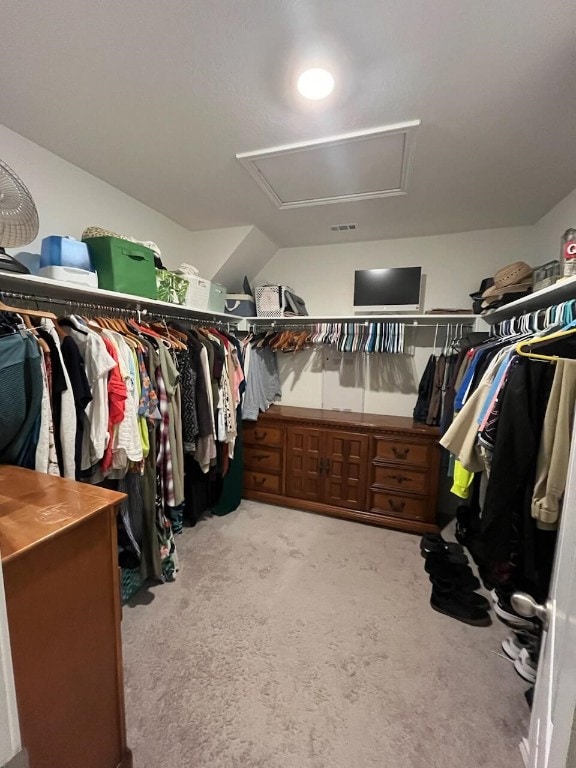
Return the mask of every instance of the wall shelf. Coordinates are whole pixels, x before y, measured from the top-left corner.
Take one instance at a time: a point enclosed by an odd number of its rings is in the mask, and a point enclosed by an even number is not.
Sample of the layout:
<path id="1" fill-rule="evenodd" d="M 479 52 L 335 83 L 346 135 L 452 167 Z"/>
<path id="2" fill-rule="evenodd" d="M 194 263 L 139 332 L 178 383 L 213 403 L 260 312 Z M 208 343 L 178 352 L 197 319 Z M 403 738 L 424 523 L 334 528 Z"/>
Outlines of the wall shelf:
<path id="1" fill-rule="evenodd" d="M 253 326 L 268 327 L 308 325 L 326 323 L 358 323 L 381 322 L 402 322 L 411 324 L 415 326 L 429 326 L 433 327 L 438 324 L 457 323 L 463 323 L 471 325 L 475 325 L 480 316 L 468 313 L 464 314 L 393 314 L 371 315 L 315 315 L 272 318 L 258 317 L 245 318 L 242 327 L 246 330 Z"/>
<path id="2" fill-rule="evenodd" d="M 488 312 L 481 316 L 488 324 L 494 324 L 528 312 L 544 309 L 571 299 L 576 299 L 576 276 L 547 287 L 511 302 L 497 309 Z"/>
<path id="3" fill-rule="evenodd" d="M 41 302 L 43 297 L 67 304 L 73 309 L 74 304 L 88 303 L 113 308 L 133 310 L 146 310 L 151 316 L 155 314 L 168 317 L 177 316 L 194 320 L 219 322 L 239 323 L 243 318 L 225 313 L 200 310 L 177 304 L 106 290 L 75 285 L 38 276 L 0 271 L 0 294 L 4 291 L 18 293 L 32 297 Z"/>

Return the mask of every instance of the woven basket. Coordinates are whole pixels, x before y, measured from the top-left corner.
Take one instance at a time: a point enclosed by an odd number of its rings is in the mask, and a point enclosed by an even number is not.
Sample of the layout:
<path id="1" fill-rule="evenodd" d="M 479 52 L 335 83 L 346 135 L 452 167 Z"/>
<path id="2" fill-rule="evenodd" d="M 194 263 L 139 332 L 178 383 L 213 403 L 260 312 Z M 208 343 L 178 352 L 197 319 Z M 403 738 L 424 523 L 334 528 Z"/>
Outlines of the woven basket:
<path id="1" fill-rule="evenodd" d="M 285 305 L 284 296 L 284 286 L 276 285 L 255 287 L 255 299 L 257 316 L 267 318 L 279 318 L 284 316 L 284 309 Z"/>

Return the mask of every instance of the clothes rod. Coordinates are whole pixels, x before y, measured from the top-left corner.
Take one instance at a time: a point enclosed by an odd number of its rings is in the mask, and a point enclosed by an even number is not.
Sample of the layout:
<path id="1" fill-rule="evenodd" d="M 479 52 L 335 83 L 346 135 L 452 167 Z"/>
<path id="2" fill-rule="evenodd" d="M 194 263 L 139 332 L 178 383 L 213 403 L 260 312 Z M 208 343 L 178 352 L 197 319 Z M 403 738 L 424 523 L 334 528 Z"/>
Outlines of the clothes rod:
<path id="1" fill-rule="evenodd" d="M 178 320 L 196 326 L 215 326 L 231 330 L 236 325 L 217 317 L 196 318 L 181 314 L 164 313 L 144 308 L 132 308 L 112 306 L 84 300 L 80 301 L 37 295 L 33 295 L 20 292 L 1 290 L 0 296 L 36 305 L 43 304 L 53 304 L 68 307 L 70 311 L 81 309 L 91 313 L 95 312 L 112 314 L 129 315 L 140 320 L 145 318 L 151 320 L 155 318 L 170 320 Z"/>
<path id="2" fill-rule="evenodd" d="M 364 320 L 360 321 L 349 320 L 333 321 L 307 321 L 286 323 L 281 321 L 275 321 L 255 323 L 250 323 L 249 328 L 251 332 L 258 331 L 263 332 L 267 330 L 303 330 L 324 325 L 328 326 L 333 325 L 350 325 L 367 327 L 371 324 L 377 323 L 384 324 L 400 324 L 410 327 L 433 328 L 449 328 L 455 325 L 467 327 L 474 327 L 475 323 L 475 317 L 468 321 L 460 319 L 456 319 L 452 322 L 420 322 L 416 320 L 387 319 L 379 319 L 371 321 Z"/>

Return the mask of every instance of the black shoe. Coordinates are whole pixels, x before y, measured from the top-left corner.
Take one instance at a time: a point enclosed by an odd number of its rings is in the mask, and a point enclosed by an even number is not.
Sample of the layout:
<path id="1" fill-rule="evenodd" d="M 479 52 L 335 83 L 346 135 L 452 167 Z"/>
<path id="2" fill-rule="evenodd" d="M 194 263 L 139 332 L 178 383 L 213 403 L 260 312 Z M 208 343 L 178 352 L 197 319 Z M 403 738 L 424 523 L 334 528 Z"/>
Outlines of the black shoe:
<path id="1" fill-rule="evenodd" d="M 480 582 L 474 575 L 471 569 L 468 565 L 457 564 L 451 563 L 446 556 L 431 553 L 426 557 L 425 570 L 429 575 L 448 580 L 457 582 L 459 587 L 468 590 L 474 591 L 480 588 Z"/>
<path id="2" fill-rule="evenodd" d="M 460 597 L 460 593 L 452 589 L 444 589 L 434 584 L 430 601 L 431 606 L 434 610 L 464 623 L 475 626 L 489 626 L 491 623 L 491 619 L 487 611 L 468 604 Z"/>
<path id="3" fill-rule="evenodd" d="M 468 564 L 468 559 L 464 553 L 463 547 L 459 544 L 445 541 L 440 534 L 425 534 L 420 541 L 420 548 L 422 556 L 426 557 L 429 553 L 448 554 L 454 563 Z"/>
<path id="4" fill-rule="evenodd" d="M 498 618 L 505 624 L 513 629 L 517 630 L 536 631 L 538 628 L 538 623 L 527 618 L 520 616 L 514 609 L 511 604 L 509 595 L 497 590 L 498 599 L 494 604 L 494 610 Z"/>
<path id="5" fill-rule="evenodd" d="M 430 580 L 433 585 L 446 592 L 452 590 L 460 601 L 467 605 L 487 611 L 491 609 L 491 603 L 487 598 L 471 590 L 462 588 L 457 582 L 452 581 L 432 576 L 430 576 Z"/>

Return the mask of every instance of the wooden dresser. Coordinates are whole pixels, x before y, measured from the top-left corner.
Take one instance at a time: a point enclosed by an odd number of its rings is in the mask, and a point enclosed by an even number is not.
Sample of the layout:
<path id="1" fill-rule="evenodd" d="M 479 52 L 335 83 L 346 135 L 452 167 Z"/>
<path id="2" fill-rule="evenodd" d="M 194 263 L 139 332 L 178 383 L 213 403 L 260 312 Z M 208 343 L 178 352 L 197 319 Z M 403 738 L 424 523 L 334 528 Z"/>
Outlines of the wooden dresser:
<path id="1" fill-rule="evenodd" d="M 7 612 L 22 743 L 28 751 L 31 768 L 132 768 L 132 758 L 126 744 L 120 623 L 121 617 L 119 572 L 117 561 L 116 513 L 122 494 L 15 467 L 0 466 L 0 550 L 4 575 Z"/>
<path id="2" fill-rule="evenodd" d="M 273 406 L 255 422 L 244 422 L 244 498 L 317 512 L 417 533 L 437 531 L 436 514 L 440 454 L 438 429 L 415 423 L 409 418 L 281 406 Z"/>

